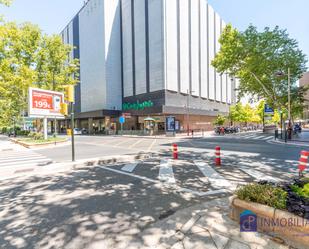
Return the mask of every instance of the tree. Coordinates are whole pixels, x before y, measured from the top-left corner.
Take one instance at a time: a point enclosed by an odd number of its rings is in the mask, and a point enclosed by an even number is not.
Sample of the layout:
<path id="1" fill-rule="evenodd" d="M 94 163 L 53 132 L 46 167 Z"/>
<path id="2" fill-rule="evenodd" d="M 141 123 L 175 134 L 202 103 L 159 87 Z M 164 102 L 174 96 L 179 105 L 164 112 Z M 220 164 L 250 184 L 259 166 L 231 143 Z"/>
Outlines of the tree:
<path id="1" fill-rule="evenodd" d="M 249 123 L 261 123 L 262 121 L 262 117 L 261 119 L 258 112 L 258 108 L 254 108 L 249 105 L 250 104 L 242 105 L 240 102 L 230 107 L 230 112 L 229 117 L 231 121 L 236 122 L 243 123 L 246 125 Z"/>
<path id="2" fill-rule="evenodd" d="M 225 123 L 226 119 L 226 117 L 222 115 L 218 115 L 215 121 L 214 120 L 214 125 L 221 126 Z"/>
<path id="3" fill-rule="evenodd" d="M 297 87 L 296 82 L 306 70 L 306 57 L 298 47 L 297 41 L 290 38 L 286 30 L 280 30 L 278 26 L 272 30 L 266 27 L 263 32 L 258 32 L 256 27 L 250 25 L 244 32 L 240 32 L 232 27 L 231 25 L 227 25 L 222 34 L 219 41 L 221 45 L 220 51 L 212 62 L 212 65 L 221 73 L 226 72 L 240 79 L 239 91 L 240 97 L 245 94 L 251 94 L 258 99 L 264 99 L 274 108 L 287 108 L 287 96 L 288 88 L 287 77 L 279 77 L 275 74 L 279 72 L 286 71 L 289 67 L 291 71 L 291 80 L 292 90 L 294 93 L 293 102 L 298 103 L 297 108 L 301 109 L 301 105 L 298 105 L 302 102 L 303 92 Z"/>
<path id="4" fill-rule="evenodd" d="M 29 23 L 18 25 L 14 23 L 4 23 L 0 28 L 0 64 L 0 125 L 10 125 L 18 121 L 22 114 L 26 113 L 27 107 L 27 95 L 29 86 L 38 87 L 51 90 L 61 90 L 65 84 L 75 84 L 77 81 L 78 61 L 70 58 L 70 54 L 73 47 L 63 44 L 60 37 L 56 36 L 44 36 L 38 27 Z"/>
<path id="5" fill-rule="evenodd" d="M 0 0 L 0 4 L 3 4 L 7 6 L 10 6 L 12 2 L 12 0 Z"/>

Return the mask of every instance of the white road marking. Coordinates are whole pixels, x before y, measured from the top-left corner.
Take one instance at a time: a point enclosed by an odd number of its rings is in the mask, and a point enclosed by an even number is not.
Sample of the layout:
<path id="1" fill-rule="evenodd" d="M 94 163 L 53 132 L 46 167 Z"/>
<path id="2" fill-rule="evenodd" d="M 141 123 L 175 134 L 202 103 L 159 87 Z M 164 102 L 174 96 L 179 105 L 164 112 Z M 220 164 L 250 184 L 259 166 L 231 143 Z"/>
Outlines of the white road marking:
<path id="1" fill-rule="evenodd" d="M 127 164 L 120 169 L 127 172 L 133 172 L 135 168 L 138 164 L 138 162 L 134 162 L 136 163 L 131 163 Z"/>
<path id="2" fill-rule="evenodd" d="M 253 177 L 254 178 L 261 180 L 266 180 L 276 182 L 280 181 L 280 179 L 278 178 L 273 177 L 266 175 L 263 173 L 259 171 L 245 167 L 239 167 L 240 169 L 241 170 L 247 174 Z"/>
<path id="3" fill-rule="evenodd" d="M 211 167 L 206 163 L 202 161 L 194 161 L 194 163 L 200 170 L 208 179 L 212 186 L 219 189 L 224 188 L 231 189 L 232 185 L 232 184 L 223 177 L 220 175 Z"/>
<path id="4" fill-rule="evenodd" d="M 141 139 L 137 141 L 130 146 L 128 147 L 131 148 L 132 148 L 137 145 L 143 141 L 145 140 L 143 139 Z"/>
<path id="5" fill-rule="evenodd" d="M 174 184 L 176 183 L 176 179 L 175 181 L 172 165 L 170 164 L 170 160 L 161 160 L 159 167 L 160 167 L 159 171 L 159 175 L 158 178 L 162 181 L 167 183 Z"/>
<path id="6" fill-rule="evenodd" d="M 246 139 L 250 139 L 255 137 L 257 135 L 245 135 L 247 136 L 243 136 L 242 138 Z"/>
<path id="7" fill-rule="evenodd" d="M 200 197 L 213 195 L 218 194 L 222 194 L 229 193 L 229 190 L 226 189 L 212 190 L 205 192 L 196 191 L 189 189 L 180 187 L 174 184 L 168 184 L 142 176 L 141 176 L 126 172 L 110 168 L 111 167 L 101 166 L 96 166 L 98 167 L 112 172 L 121 174 L 136 178 L 150 182 L 155 183 L 158 187 L 163 188 L 168 188 L 177 193 L 183 193 L 181 192 L 187 193 L 191 193 L 189 194 L 195 195 Z"/>
<path id="8" fill-rule="evenodd" d="M 259 140 L 265 137 L 263 136 L 259 136 L 252 138 L 255 140 Z"/>
<path id="9" fill-rule="evenodd" d="M 154 139 L 154 140 L 148 148 L 148 151 L 151 151 L 154 145 L 157 141 L 157 139 Z"/>

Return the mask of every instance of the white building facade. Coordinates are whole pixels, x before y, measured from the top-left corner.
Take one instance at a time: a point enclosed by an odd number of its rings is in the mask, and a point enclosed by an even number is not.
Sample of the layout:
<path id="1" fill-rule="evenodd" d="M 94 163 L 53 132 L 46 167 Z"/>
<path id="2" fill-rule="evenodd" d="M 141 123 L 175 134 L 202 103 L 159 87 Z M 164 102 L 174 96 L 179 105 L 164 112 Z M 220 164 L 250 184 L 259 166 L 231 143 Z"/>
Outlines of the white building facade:
<path id="1" fill-rule="evenodd" d="M 219 38 L 226 24 L 205 0 L 89 0 L 62 33 L 63 41 L 75 46 L 72 56 L 80 59 L 80 82 L 76 87 L 76 99 L 78 126 L 92 130 L 94 126 L 100 130 L 118 126 L 117 119 L 123 112 L 132 115 L 125 125 L 125 129 L 145 129 L 148 124 L 143 119 L 151 117 L 154 121 L 153 128 L 158 131 L 165 130 L 165 118 L 172 115 L 178 122 L 177 130 L 185 130 L 188 126 L 193 129 L 212 129 L 212 122 L 218 114 L 227 114 L 231 103 L 235 101 L 235 82 L 226 74 L 221 75 L 211 66 L 211 62 L 220 49 Z"/>

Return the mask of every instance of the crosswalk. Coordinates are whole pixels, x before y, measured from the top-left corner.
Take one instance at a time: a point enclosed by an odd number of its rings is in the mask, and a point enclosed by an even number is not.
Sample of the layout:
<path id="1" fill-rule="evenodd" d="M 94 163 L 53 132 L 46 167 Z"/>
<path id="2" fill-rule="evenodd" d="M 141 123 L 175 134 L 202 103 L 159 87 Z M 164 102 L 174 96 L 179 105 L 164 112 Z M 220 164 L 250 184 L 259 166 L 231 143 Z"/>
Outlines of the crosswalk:
<path id="1" fill-rule="evenodd" d="M 33 166 L 43 166 L 52 163 L 52 160 L 46 157 L 28 149 L 27 149 L 8 141 L 2 141 L 0 145 L 0 169 L 11 168 L 23 168 Z"/>
<path id="2" fill-rule="evenodd" d="M 239 133 L 235 134 L 229 134 L 225 137 L 237 139 L 252 140 L 259 140 L 266 141 L 274 139 L 274 135 L 265 134 L 259 133 L 247 133 L 249 134 L 243 133 Z"/>
<path id="3" fill-rule="evenodd" d="M 169 158 L 151 158 L 143 160 L 127 163 L 99 166 L 103 169 L 115 173 L 133 177 L 162 186 L 177 189 L 181 192 L 188 192 L 194 195 L 201 196 L 206 196 L 216 194 L 230 193 L 236 189 L 239 184 L 244 184 L 250 181 L 263 179 L 277 182 L 279 179 L 270 176 L 256 169 L 249 168 L 242 165 L 236 168 L 233 168 L 234 172 L 226 172 L 218 170 L 215 166 L 211 165 L 207 160 L 198 159 L 194 160 L 173 160 Z M 234 175 L 234 179 L 231 178 L 230 175 Z"/>

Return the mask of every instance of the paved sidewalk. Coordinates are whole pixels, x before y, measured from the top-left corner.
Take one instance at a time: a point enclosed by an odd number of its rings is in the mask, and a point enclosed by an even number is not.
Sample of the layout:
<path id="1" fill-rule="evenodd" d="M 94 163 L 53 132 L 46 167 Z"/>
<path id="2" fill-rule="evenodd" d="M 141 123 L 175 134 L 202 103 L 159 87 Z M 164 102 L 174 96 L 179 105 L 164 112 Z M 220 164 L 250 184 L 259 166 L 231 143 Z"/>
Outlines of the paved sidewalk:
<path id="1" fill-rule="evenodd" d="M 229 203 L 228 198 L 221 198 L 182 210 L 169 217 L 164 220 L 158 222 L 142 232 L 141 237 L 143 244 L 140 248 L 149 248 L 164 249 L 168 248 L 175 249 L 257 249 L 287 249 L 292 248 L 279 242 L 275 242 L 275 239 L 260 233 L 241 233 L 239 229 L 239 224 L 231 220 L 228 215 L 229 211 Z"/>

